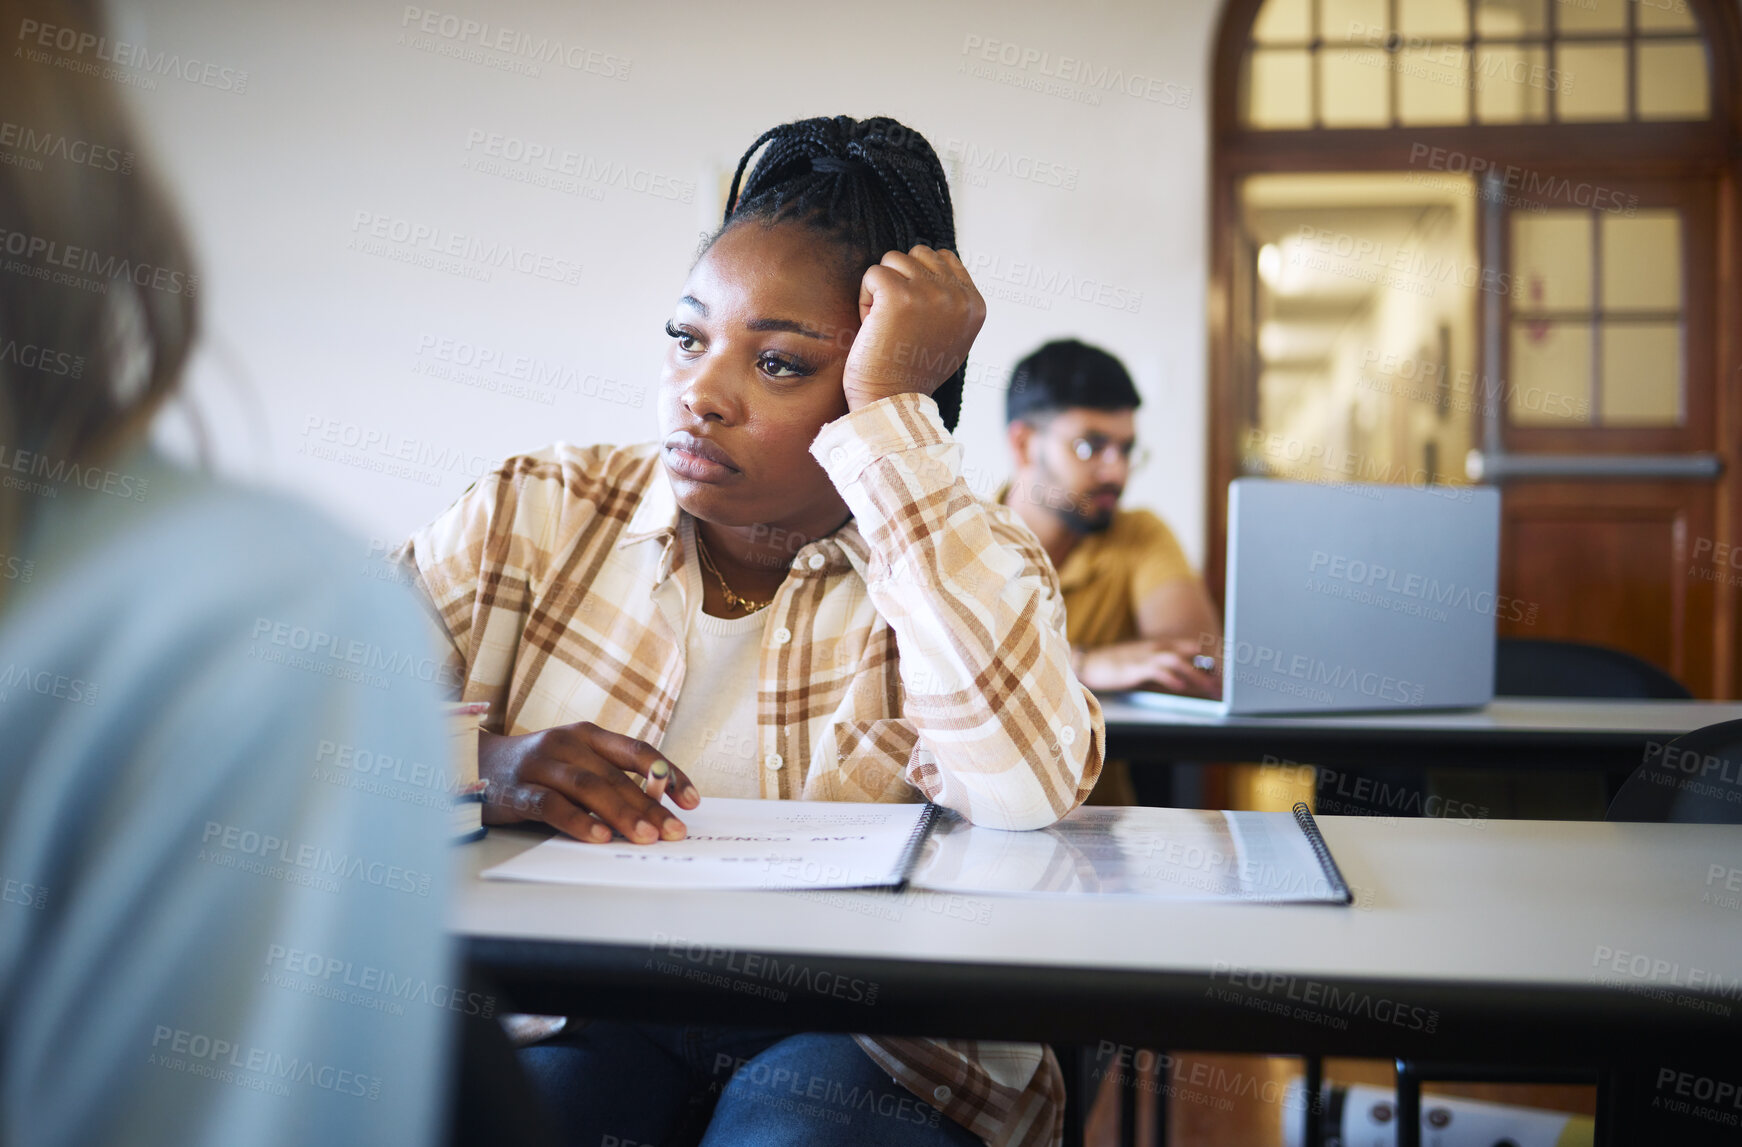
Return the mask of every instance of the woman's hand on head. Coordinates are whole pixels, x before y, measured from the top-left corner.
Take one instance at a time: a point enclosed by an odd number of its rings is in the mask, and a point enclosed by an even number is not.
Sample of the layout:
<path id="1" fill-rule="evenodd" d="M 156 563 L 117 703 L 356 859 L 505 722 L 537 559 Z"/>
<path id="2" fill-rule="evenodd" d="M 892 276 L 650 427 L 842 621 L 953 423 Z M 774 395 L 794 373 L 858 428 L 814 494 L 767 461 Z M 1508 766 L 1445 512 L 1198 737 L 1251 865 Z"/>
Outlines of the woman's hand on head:
<path id="1" fill-rule="evenodd" d="M 849 352 L 843 375 L 848 410 L 856 410 L 877 400 L 903 393 L 931 394 L 964 362 L 986 316 L 986 305 L 956 253 L 920 245 L 908 252 L 890 251 L 879 264 L 866 270 L 861 282 L 859 304 L 861 324 Z"/>
<path id="2" fill-rule="evenodd" d="M 508 824 L 529 820 L 546 823 L 583 842 L 606 843 L 613 839 L 613 829 L 635 844 L 684 838 L 685 825 L 659 802 L 667 789 L 680 808 L 693 809 L 701 802 L 698 791 L 686 776 L 648 744 L 598 727 L 586 721 L 519 736 L 479 732 L 479 777 L 486 782 L 485 824 Z M 633 773 L 649 778 L 646 792 L 630 778 Z"/>

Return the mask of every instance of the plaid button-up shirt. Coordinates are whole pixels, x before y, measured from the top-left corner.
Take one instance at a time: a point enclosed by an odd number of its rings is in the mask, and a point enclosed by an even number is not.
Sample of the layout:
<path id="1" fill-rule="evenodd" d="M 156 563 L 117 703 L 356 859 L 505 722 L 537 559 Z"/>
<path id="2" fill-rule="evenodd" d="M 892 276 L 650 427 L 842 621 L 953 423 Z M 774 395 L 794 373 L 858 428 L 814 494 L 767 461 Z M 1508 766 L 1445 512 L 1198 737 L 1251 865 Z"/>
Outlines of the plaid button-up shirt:
<path id="1" fill-rule="evenodd" d="M 1035 538 L 1010 510 L 977 498 L 960 478 L 960 452 L 927 396 L 901 395 L 871 404 L 824 426 L 810 449 L 854 515 L 843 527 L 800 548 L 769 609 L 756 684 L 761 787 L 764 797 L 887 802 L 931 800 L 977 823 L 1008 830 L 1044 827 L 1083 801 L 1101 769 L 1104 732 L 1099 704 L 1072 675 L 1057 576 Z M 653 446 L 557 446 L 507 460 L 401 548 L 450 642 L 463 700 L 491 702 L 486 727 L 512 736 L 584 720 L 659 745 L 684 683 L 686 595 L 678 504 Z M 993 1145 L 1051 1144 L 1062 1133 L 1062 1080 L 1054 1057 L 1040 1045 L 860 1036 L 862 1047 L 906 1087 Z"/>

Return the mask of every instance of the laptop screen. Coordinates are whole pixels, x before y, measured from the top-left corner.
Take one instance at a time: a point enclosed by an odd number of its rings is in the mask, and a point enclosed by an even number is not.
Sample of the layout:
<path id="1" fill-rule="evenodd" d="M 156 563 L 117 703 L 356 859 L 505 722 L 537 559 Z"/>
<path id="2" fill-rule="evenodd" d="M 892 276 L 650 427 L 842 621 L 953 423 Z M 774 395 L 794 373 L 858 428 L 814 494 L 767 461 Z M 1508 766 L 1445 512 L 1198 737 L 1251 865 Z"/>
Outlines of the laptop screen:
<path id="1" fill-rule="evenodd" d="M 1491 487 L 1322 484 L 1243 478 L 1231 483 L 1228 553 L 1227 635 L 1223 649 L 1224 695 L 1231 713 L 1342 711 L 1481 706 L 1492 699 L 1497 618 L 1521 606 L 1497 594 L 1500 495 Z"/>

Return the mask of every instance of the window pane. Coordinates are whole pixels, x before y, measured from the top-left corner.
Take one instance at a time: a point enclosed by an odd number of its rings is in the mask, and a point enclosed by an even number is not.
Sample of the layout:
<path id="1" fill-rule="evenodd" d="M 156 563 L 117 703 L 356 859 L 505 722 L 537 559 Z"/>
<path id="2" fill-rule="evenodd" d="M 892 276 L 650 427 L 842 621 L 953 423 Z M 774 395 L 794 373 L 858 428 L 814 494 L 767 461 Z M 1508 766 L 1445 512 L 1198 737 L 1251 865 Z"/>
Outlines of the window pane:
<path id="1" fill-rule="evenodd" d="M 1563 43 L 1556 46 L 1558 81 L 1556 94 L 1558 118 L 1565 121 L 1582 120 L 1624 121 L 1628 118 L 1625 47 L 1618 43 L 1584 45 Z"/>
<path id="2" fill-rule="evenodd" d="M 1532 312 L 1551 310 L 1589 311 L 1592 302 L 1591 219 L 1589 212 L 1562 210 L 1512 216 L 1512 267 L 1520 296 L 1513 303 L 1516 310 Z"/>
<path id="3" fill-rule="evenodd" d="M 1466 0 L 1409 0 L 1398 7 L 1398 31 L 1407 37 L 1464 41 L 1468 33 L 1468 10 Z"/>
<path id="4" fill-rule="evenodd" d="M 1303 43 L 1311 39 L 1310 18 L 1310 6 L 1308 0 L 1266 0 L 1254 22 L 1252 30 L 1253 39 L 1260 43 L 1290 42 Z"/>
<path id="5" fill-rule="evenodd" d="M 1310 54 L 1303 50 L 1253 50 L 1248 57 L 1248 78 L 1245 122 L 1255 128 L 1302 128 L 1311 126 L 1310 73 Z"/>
<path id="6" fill-rule="evenodd" d="M 1488 38 L 1507 38 L 1545 33 L 1547 27 L 1546 16 L 1547 0 L 1476 0 L 1476 24 L 1478 36 Z"/>
<path id="7" fill-rule="evenodd" d="M 1698 26 L 1687 5 L 1687 0 L 1639 0 L 1636 12 L 1637 28 L 1642 31 L 1698 31 Z"/>
<path id="8" fill-rule="evenodd" d="M 1469 78 L 1467 68 L 1468 52 L 1450 43 L 1430 47 L 1405 50 L 1398 58 L 1398 116 L 1401 124 L 1461 124 L 1468 120 Z"/>
<path id="9" fill-rule="evenodd" d="M 1626 7 L 1629 0 L 1572 0 L 1557 4 L 1558 30 L 1562 33 L 1612 33 L 1624 31 L 1626 26 Z"/>
<path id="10" fill-rule="evenodd" d="M 1591 328 L 1588 322 L 1554 323 L 1524 320 L 1511 324 L 1511 371 L 1507 399 L 1509 419 L 1514 425 L 1554 425 L 1581 424 L 1590 422 Z"/>
<path id="11" fill-rule="evenodd" d="M 1682 420 L 1682 376 L 1680 324 L 1672 323 L 1608 323 L 1603 327 L 1599 419 L 1603 425 L 1679 425 Z"/>
<path id="12" fill-rule="evenodd" d="M 1384 126 L 1389 123 L 1388 72 L 1389 55 L 1379 49 L 1327 49 L 1320 54 L 1320 116 L 1325 127 Z"/>
<path id="13" fill-rule="evenodd" d="M 1333 42 L 1381 43 L 1390 30 L 1387 21 L 1387 0 L 1320 0 L 1320 33 L 1325 40 Z"/>
<path id="14" fill-rule="evenodd" d="M 1498 46 L 1477 48 L 1475 74 L 1477 119 L 1486 123 L 1542 122 L 1547 120 L 1550 84 L 1559 82 L 1549 71 L 1547 50 L 1539 47 Z"/>
<path id="15" fill-rule="evenodd" d="M 1661 43 L 1641 42 L 1636 45 L 1637 58 L 1638 116 L 1642 119 L 1705 119 L 1710 115 L 1706 51 L 1700 41 L 1670 41 Z"/>
<path id="16" fill-rule="evenodd" d="M 1602 260 L 1602 308 L 1607 309 L 1642 309 L 1679 310 L 1681 306 L 1682 254 L 1680 218 L 1676 211 L 1647 211 L 1630 218 L 1605 212 L 1601 217 L 1600 232 Z"/>

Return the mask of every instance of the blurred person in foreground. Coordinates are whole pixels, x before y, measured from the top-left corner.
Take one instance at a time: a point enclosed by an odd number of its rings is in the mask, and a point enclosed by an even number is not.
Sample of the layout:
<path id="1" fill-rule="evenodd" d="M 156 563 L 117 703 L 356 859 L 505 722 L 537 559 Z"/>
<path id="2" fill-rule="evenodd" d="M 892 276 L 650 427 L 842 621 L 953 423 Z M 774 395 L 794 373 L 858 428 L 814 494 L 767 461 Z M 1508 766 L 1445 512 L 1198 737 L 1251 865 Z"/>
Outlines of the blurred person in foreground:
<path id="1" fill-rule="evenodd" d="M 1074 668 L 1080 681 L 1096 691 L 1144 689 L 1219 698 L 1221 682 L 1208 653 L 1219 647 L 1220 623 L 1213 603 L 1168 526 L 1150 511 L 1118 508 L 1127 480 L 1144 459 L 1136 438 L 1135 415 L 1141 399 L 1125 366 L 1110 353 L 1074 339 L 1049 342 L 1016 364 L 1006 396 L 1007 434 L 1014 466 L 1013 477 L 994 497 L 1012 508 L 1036 535 L 1058 571 Z M 1129 805 L 1137 798 L 1123 761 L 1109 761 L 1088 803 Z"/>
<path id="2" fill-rule="evenodd" d="M 42 162 L 0 165 L 0 1010 L 0 1142 L 45 1147 L 73 1144 L 425 1144 L 436 1142 L 451 1020 L 478 1000 L 454 989 L 455 965 L 441 931 L 448 879 L 444 793 L 362 791 L 344 762 L 363 750 L 441 769 L 448 751 L 436 690 L 414 667 L 432 665 L 417 612 L 396 587 L 357 574 L 364 547 L 294 501 L 235 488 L 170 464 L 146 443 L 146 425 L 178 386 L 198 329 L 197 281 L 182 231 L 147 163 L 119 162 L 140 150 L 112 82 L 71 70 L 80 36 L 103 36 L 94 6 L 0 0 L 0 25 L 44 61 L 19 55 L 0 69 L 0 103 Z M 373 676 L 355 670 L 359 657 L 397 666 Z"/>

